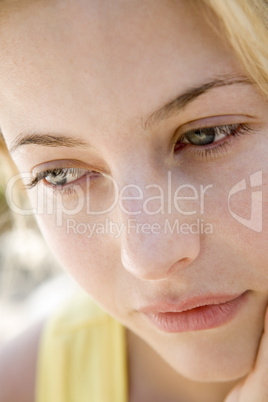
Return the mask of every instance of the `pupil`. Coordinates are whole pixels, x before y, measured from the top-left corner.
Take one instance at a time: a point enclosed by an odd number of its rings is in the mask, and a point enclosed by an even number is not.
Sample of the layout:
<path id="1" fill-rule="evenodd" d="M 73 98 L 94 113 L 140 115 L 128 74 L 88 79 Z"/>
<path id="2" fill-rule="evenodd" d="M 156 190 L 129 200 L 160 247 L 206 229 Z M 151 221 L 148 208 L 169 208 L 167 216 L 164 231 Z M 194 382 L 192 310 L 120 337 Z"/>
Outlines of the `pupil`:
<path id="1" fill-rule="evenodd" d="M 189 133 L 186 137 L 189 142 L 194 145 L 204 145 L 209 144 L 214 142 L 215 138 L 215 133 L 214 128 L 205 128 L 207 129 L 203 129 L 195 130 Z"/>

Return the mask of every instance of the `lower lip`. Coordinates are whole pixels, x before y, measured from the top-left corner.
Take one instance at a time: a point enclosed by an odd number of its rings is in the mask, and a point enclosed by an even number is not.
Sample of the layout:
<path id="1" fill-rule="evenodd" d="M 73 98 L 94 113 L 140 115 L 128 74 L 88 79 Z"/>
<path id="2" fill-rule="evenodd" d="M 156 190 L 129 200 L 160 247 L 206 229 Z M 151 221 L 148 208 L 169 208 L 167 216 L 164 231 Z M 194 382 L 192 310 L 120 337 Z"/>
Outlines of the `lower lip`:
<path id="1" fill-rule="evenodd" d="M 224 303 L 203 306 L 180 312 L 167 312 L 163 313 L 159 312 L 153 313 L 144 313 L 156 327 L 165 332 L 176 333 L 192 331 L 196 331 L 215 328 L 219 327 L 232 320 L 245 303 L 248 297 L 248 292 L 246 292 L 234 299 Z"/>

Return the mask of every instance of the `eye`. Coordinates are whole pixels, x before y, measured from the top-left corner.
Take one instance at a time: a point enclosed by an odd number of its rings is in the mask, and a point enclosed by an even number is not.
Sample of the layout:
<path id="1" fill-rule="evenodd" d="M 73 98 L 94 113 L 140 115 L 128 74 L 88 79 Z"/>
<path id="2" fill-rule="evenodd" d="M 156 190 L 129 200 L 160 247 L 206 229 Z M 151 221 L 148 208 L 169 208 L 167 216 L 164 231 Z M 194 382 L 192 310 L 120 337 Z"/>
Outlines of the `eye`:
<path id="1" fill-rule="evenodd" d="M 25 186 L 30 189 L 36 186 L 40 182 L 44 179 L 44 182 L 51 186 L 59 189 L 61 187 L 63 188 L 69 184 L 75 183 L 76 181 L 85 176 L 90 179 L 101 174 L 94 171 L 89 171 L 85 169 L 77 168 L 58 168 L 54 169 L 50 169 L 37 173 L 32 181 Z"/>
<path id="2" fill-rule="evenodd" d="M 217 142 L 227 137 L 227 136 L 234 135 L 238 132 L 242 125 L 238 124 L 231 125 L 226 125 L 214 127 L 207 127 L 195 129 L 188 132 L 183 135 L 177 144 L 184 145 L 189 144 L 197 146 L 203 146 Z"/>
<path id="3" fill-rule="evenodd" d="M 251 133 L 253 131 L 252 127 L 247 124 L 240 123 L 242 124 L 235 124 L 225 125 L 210 127 L 199 128 L 188 131 L 180 136 L 179 140 L 175 143 L 174 150 L 175 153 L 183 150 L 183 148 L 188 149 L 194 152 L 195 150 L 200 152 L 202 150 L 206 153 L 206 157 L 214 152 L 214 151 L 218 153 L 220 149 L 224 151 L 223 147 L 226 145 L 231 144 L 231 139 L 235 139 L 243 134 Z"/>
<path id="4" fill-rule="evenodd" d="M 71 183 L 77 180 L 83 176 L 87 173 L 87 171 L 83 169 L 71 168 L 64 168 L 62 169 L 58 169 L 52 170 L 47 172 L 47 175 L 43 178 L 50 184 L 56 186 L 63 186 L 63 185 Z"/>

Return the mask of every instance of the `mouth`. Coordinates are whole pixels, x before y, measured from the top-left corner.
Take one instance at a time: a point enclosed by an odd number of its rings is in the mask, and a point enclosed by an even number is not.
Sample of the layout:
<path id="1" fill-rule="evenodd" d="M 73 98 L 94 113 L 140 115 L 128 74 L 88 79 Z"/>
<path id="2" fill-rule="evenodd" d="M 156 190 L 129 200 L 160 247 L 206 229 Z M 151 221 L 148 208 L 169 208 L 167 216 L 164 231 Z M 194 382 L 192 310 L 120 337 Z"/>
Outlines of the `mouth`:
<path id="1" fill-rule="evenodd" d="M 154 326 L 164 332 L 177 333 L 191 331 L 197 331 L 216 328 L 225 324 L 234 318 L 242 308 L 247 301 L 249 295 L 249 291 L 246 291 L 238 295 L 222 295 L 200 296 L 185 300 L 179 303 L 159 303 L 141 308 L 140 311 Z"/>

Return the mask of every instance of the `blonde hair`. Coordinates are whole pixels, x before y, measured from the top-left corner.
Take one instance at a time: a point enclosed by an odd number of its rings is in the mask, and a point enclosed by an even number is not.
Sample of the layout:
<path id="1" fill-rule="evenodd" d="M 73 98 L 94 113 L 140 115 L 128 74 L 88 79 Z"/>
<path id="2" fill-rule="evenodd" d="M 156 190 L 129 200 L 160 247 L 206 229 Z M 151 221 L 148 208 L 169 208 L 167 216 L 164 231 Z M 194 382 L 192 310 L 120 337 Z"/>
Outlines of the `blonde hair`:
<path id="1" fill-rule="evenodd" d="M 240 60 L 246 72 L 264 95 L 268 98 L 268 0 L 194 0 L 193 4 L 201 7 L 205 13 L 210 23 L 219 34 L 224 35 Z"/>

